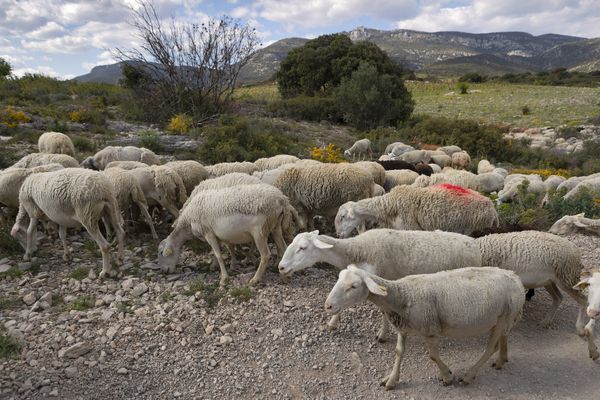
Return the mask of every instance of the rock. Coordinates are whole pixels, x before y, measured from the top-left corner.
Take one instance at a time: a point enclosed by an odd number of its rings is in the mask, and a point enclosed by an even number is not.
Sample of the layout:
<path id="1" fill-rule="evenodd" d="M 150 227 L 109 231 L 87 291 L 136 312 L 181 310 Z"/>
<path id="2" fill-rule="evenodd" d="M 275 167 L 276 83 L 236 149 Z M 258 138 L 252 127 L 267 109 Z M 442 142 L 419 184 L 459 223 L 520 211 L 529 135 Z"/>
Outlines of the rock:
<path id="1" fill-rule="evenodd" d="M 90 268 L 89 272 L 88 273 L 88 279 L 93 280 L 97 279 L 97 275 L 93 268 Z"/>
<path id="2" fill-rule="evenodd" d="M 58 388 L 53 388 L 52 391 L 49 392 L 49 396 L 52 397 L 58 397 Z"/>
<path id="3" fill-rule="evenodd" d="M 219 344 L 222 345 L 227 345 L 231 343 L 232 343 L 233 339 L 231 336 L 226 335 L 219 337 Z"/>
<path id="4" fill-rule="evenodd" d="M 121 283 L 121 287 L 126 290 L 131 290 L 134 286 L 135 283 L 133 279 L 131 278 L 125 280 Z"/>
<path id="5" fill-rule="evenodd" d="M 18 268 L 22 271 L 26 271 L 30 269 L 31 267 L 31 262 L 21 262 L 17 264 Z"/>
<path id="6" fill-rule="evenodd" d="M 64 373 L 67 378 L 75 378 L 73 377 L 77 376 L 78 370 L 76 366 L 73 366 L 65 368 Z"/>
<path id="7" fill-rule="evenodd" d="M 127 369 L 127 368 L 122 367 L 117 370 L 117 374 L 122 375 L 126 375 L 130 372 Z"/>
<path id="8" fill-rule="evenodd" d="M 6 272 L 11 269 L 11 265 L 7 264 L 1 264 L 0 267 L 0 273 L 2 273 Z"/>
<path id="9" fill-rule="evenodd" d="M 214 326 L 212 325 L 210 325 L 205 328 L 205 332 L 207 335 L 211 335 L 214 329 Z"/>
<path id="10" fill-rule="evenodd" d="M 134 287 L 131 292 L 131 295 L 135 297 L 139 297 L 148 291 L 148 286 L 144 283 L 142 282 Z"/>
<path id="11" fill-rule="evenodd" d="M 22 299 L 25 304 L 29 306 L 33 305 L 36 301 L 36 296 L 34 292 L 30 292 L 22 298 Z"/>
<path id="12" fill-rule="evenodd" d="M 92 345 L 86 342 L 79 342 L 69 347 L 61 349 L 58 354 L 59 358 L 70 358 L 74 359 L 84 355 L 88 353 L 93 349 Z"/>
<path id="13" fill-rule="evenodd" d="M 160 266 L 158 264 L 151 262 L 143 264 L 139 267 L 142 269 L 145 269 L 156 270 L 160 269 Z"/>
<path id="14" fill-rule="evenodd" d="M 233 330 L 232 325 L 233 324 L 226 324 L 222 326 L 218 329 L 223 333 L 228 333 L 232 331 Z"/>
<path id="15" fill-rule="evenodd" d="M 115 325 L 117 326 L 112 326 L 107 329 L 106 334 L 109 340 L 113 340 L 117 332 L 119 331 L 120 327 L 121 326 Z"/>

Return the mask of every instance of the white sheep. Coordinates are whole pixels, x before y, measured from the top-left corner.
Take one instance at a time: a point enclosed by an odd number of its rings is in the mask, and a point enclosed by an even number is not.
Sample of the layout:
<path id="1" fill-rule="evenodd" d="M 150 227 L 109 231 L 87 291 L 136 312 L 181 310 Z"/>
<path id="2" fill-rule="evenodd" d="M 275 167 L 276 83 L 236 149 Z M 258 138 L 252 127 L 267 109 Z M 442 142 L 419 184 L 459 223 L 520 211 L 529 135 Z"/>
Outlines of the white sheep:
<path id="1" fill-rule="evenodd" d="M 381 155 L 378 159 L 378 161 L 387 161 L 392 160 L 392 157 L 387 154 L 385 154 Z"/>
<path id="2" fill-rule="evenodd" d="M 511 174 L 506 177 L 504 183 L 504 187 L 498 194 L 497 202 L 501 203 L 518 200 L 519 188 L 522 184 L 527 186 L 526 192 L 533 193 L 541 197 L 545 192 L 545 186 L 539 175 L 527 175 Z"/>
<path id="3" fill-rule="evenodd" d="M 580 308 L 576 324 L 577 334 L 584 336 L 584 324 L 586 300 L 582 294 L 572 287 L 578 283 L 583 267 L 581 260 L 581 250 L 568 240 L 549 233 L 536 231 L 524 231 L 498 234 L 492 234 L 476 239 L 477 244 L 481 253 L 483 265 L 493 265 L 497 267 L 514 271 L 519 275 L 525 288 L 529 289 L 544 287 L 553 299 L 552 306 L 541 324 L 546 327 L 550 325 L 562 300 L 561 290 L 565 292 L 579 304 Z M 597 351 L 590 351 L 590 357 L 596 359 L 599 355 Z M 593 340 L 589 348 L 593 345 Z"/>
<path id="4" fill-rule="evenodd" d="M 451 159 L 452 157 L 452 167 L 456 169 L 468 169 L 470 166 L 471 162 L 471 158 L 467 152 L 465 151 L 459 151 L 461 152 L 456 152 L 452 154 Z"/>
<path id="5" fill-rule="evenodd" d="M 401 146 L 405 146 L 406 145 L 402 142 L 393 142 L 389 144 L 385 147 L 384 154 L 388 154 L 392 152 L 393 148 L 399 145 Z M 413 148 L 412 148 L 413 150 L 415 149 Z M 411 145 L 410 147 L 412 147 Z"/>
<path id="6" fill-rule="evenodd" d="M 220 189 L 203 191 L 196 194 L 184 209 L 174 225 L 172 233 L 159 244 L 159 264 L 164 271 L 173 271 L 178 261 L 182 245 L 194 237 L 203 237 L 210 245 L 219 263 L 221 271 L 220 285 L 224 285 L 229 277 L 223 261 L 220 243 L 226 243 L 232 245 L 254 242 L 260 253 L 260 264 L 249 284 L 257 284 L 261 279 L 271 256 L 268 244 L 268 238 L 272 233 L 279 255 L 283 254 L 286 247 L 281 227 L 284 214 L 290 206 L 289 200 L 276 188 L 265 184 L 244 185 Z"/>
<path id="7" fill-rule="evenodd" d="M 412 146 L 408 145 L 398 142 L 397 144 L 390 148 L 390 146 L 386 147 L 386 152 L 389 156 L 393 158 L 393 159 L 398 158 L 404 154 L 414 150 L 416 149 Z M 389 147 L 389 152 L 388 150 Z"/>
<path id="8" fill-rule="evenodd" d="M 417 172 L 410 170 L 389 170 L 385 172 L 385 180 L 383 186 L 386 192 L 391 191 L 394 187 L 402 185 L 409 185 L 413 183 L 420 176 Z"/>
<path id="9" fill-rule="evenodd" d="M 411 274 L 437 272 L 442 270 L 472 266 L 481 266 L 481 256 L 473 238 L 449 232 L 400 231 L 385 229 L 373 229 L 352 238 L 338 239 L 323 235 L 319 235 L 318 231 L 301 233 L 296 236 L 285 252 L 279 264 L 279 271 L 285 277 L 321 262 L 325 262 L 342 270 L 349 264 L 370 264 L 370 272 L 387 279 L 398 279 Z M 388 326 L 384 317 L 376 338 L 381 342 L 385 339 Z M 337 329 L 339 324 L 339 315 L 334 315 L 328 325 L 330 329 Z"/>
<path id="10" fill-rule="evenodd" d="M 491 164 L 488 160 L 484 159 L 483 159 L 479 161 L 477 168 L 477 174 L 481 174 L 486 173 L 493 172 L 495 168 L 495 166 Z"/>
<path id="11" fill-rule="evenodd" d="M 38 149 L 40 153 L 65 154 L 72 156 L 76 155 L 75 154 L 75 149 L 73 144 L 70 138 L 66 135 L 62 133 L 58 132 L 44 132 L 38 139 Z"/>
<path id="12" fill-rule="evenodd" d="M 398 157 L 395 158 L 413 164 L 422 163 L 426 164 L 430 162 L 431 158 L 427 150 L 415 150 L 409 151 L 404 153 Z"/>
<path id="13" fill-rule="evenodd" d="M 76 168 L 80 166 L 76 159 L 66 154 L 35 153 L 31 153 L 23 157 L 12 166 L 9 168 L 28 168 L 37 167 L 43 165 L 56 163 L 61 165 L 65 168 Z"/>
<path id="14" fill-rule="evenodd" d="M 105 169 L 116 168 L 124 169 L 125 170 L 129 170 L 139 168 L 144 168 L 149 166 L 150 165 L 137 161 L 112 161 L 106 165 Z"/>
<path id="15" fill-rule="evenodd" d="M 93 156 L 86 158 L 81 164 L 82 167 L 96 170 L 104 170 L 109 163 L 113 161 L 138 161 L 150 165 L 156 165 L 160 164 L 160 158 L 155 153 L 148 149 L 144 148 L 140 148 L 133 146 L 127 146 L 123 147 L 119 146 L 108 146 L 99 151 Z"/>
<path id="16" fill-rule="evenodd" d="M 441 173 L 435 173 L 430 176 L 420 175 L 412 184 L 413 187 L 427 187 L 442 184 L 450 184 L 460 186 L 468 189 L 477 190 L 478 188 L 477 175 L 467 171 L 450 169 L 446 169 Z"/>
<path id="17" fill-rule="evenodd" d="M 565 235 L 573 233 L 578 233 L 592 234 L 600 236 L 600 220 L 583 217 L 585 213 L 581 213 L 576 215 L 565 215 L 554 223 L 549 230 L 550 233 L 561 235 Z"/>
<path id="18" fill-rule="evenodd" d="M 442 171 L 441 166 L 436 163 L 429 163 L 431 164 L 427 164 L 432 168 L 433 173 L 441 173 Z M 432 159 L 433 161 L 433 158 Z"/>
<path id="19" fill-rule="evenodd" d="M 561 176 L 555 175 L 550 175 L 544 180 L 545 192 L 549 192 L 557 190 L 558 186 L 565 181 L 566 181 L 566 178 Z"/>
<path id="20" fill-rule="evenodd" d="M 452 166 L 452 158 L 449 156 L 445 154 L 442 155 L 436 154 L 432 155 L 431 156 L 431 161 L 437 165 L 441 168 L 448 167 Z"/>
<path id="21" fill-rule="evenodd" d="M 278 168 L 283 165 L 295 163 L 300 160 L 298 157 L 291 155 L 283 154 L 265 158 L 261 158 L 257 159 L 254 163 L 257 167 L 259 171 L 270 170 Z"/>
<path id="22" fill-rule="evenodd" d="M 370 160 L 372 157 L 371 141 L 365 138 L 356 141 L 351 147 L 344 151 L 344 155 L 347 157 L 351 157 L 353 161 L 358 155 L 359 159 L 365 160 L 368 154 Z"/>
<path id="23" fill-rule="evenodd" d="M 452 156 L 454 153 L 461 152 L 462 150 L 459 146 L 453 145 L 449 145 L 451 146 L 444 146 L 440 147 L 436 150 L 441 151 L 442 151 L 448 155 L 448 156 Z"/>
<path id="24" fill-rule="evenodd" d="M 166 166 L 161 166 L 154 165 L 144 168 L 137 168 L 129 171 L 132 176 L 136 179 L 143 191 L 145 197 L 149 205 L 159 204 L 172 215 L 177 218 L 179 214 L 179 208 L 183 206 L 187 198 L 185 186 L 180 176 L 172 169 Z"/>
<path id="25" fill-rule="evenodd" d="M 236 172 L 238 173 L 231 173 L 215 178 L 205 180 L 197 185 L 189 196 L 182 208 L 185 208 L 190 201 L 197 193 L 208 190 L 219 189 L 242 185 L 247 185 L 264 183 L 257 177 L 242 173 Z"/>
<path id="26" fill-rule="evenodd" d="M 385 182 L 386 178 L 386 171 L 384 167 L 380 164 L 376 162 L 372 161 L 361 161 L 353 163 L 354 166 L 362 168 L 367 172 L 371 174 L 375 183 L 381 186 L 383 186 Z"/>
<path id="27" fill-rule="evenodd" d="M 244 161 L 245 162 L 228 162 L 220 163 L 208 166 L 205 167 L 209 173 L 209 177 L 213 178 L 232 173 L 236 172 L 248 174 L 250 175 L 257 171 L 258 171 L 258 167 L 253 163 Z"/>
<path id="28" fill-rule="evenodd" d="M 492 171 L 504 177 L 505 179 L 508 175 L 508 171 L 507 170 L 503 168 L 499 168 L 497 167 Z"/>
<path id="29" fill-rule="evenodd" d="M 595 321 L 600 317 L 600 269 L 596 267 L 583 274 L 579 283 L 574 287 L 578 290 L 587 291 L 587 306 L 586 311 L 590 320 L 584 328 L 582 334 L 588 341 L 588 349 L 591 358 L 596 359 L 598 358 L 598 352 L 597 348 L 593 342 Z M 592 357 L 596 354 L 596 358 Z"/>
<path id="30" fill-rule="evenodd" d="M 387 390 L 394 388 L 399 381 L 400 367 L 405 348 L 407 334 L 423 336 L 431 359 L 438 365 L 445 386 L 453 382 L 452 373 L 439 356 L 439 337 L 471 337 L 490 332 L 490 336 L 484 353 L 460 380 L 464 384 L 472 383 L 481 366 L 499 349 L 499 355 L 494 366 L 500 370 L 508 360 L 507 335 L 520 318 L 525 300 L 521 280 L 512 272 L 493 267 L 463 268 L 429 274 L 412 275 L 395 281 L 385 279 L 368 272 L 353 265 L 340 272 L 338 280 L 325 301 L 325 308 L 328 313 L 338 313 L 343 309 L 368 300 L 380 307 L 398 334 L 393 368 L 382 382 Z"/>
<path id="31" fill-rule="evenodd" d="M 142 189 L 138 182 L 128 170 L 124 170 L 120 168 L 108 168 L 101 172 L 110 180 L 113 186 L 114 192 L 121 212 L 126 215 L 134 203 L 138 208 L 151 231 L 152 236 L 154 240 L 158 239 L 152 219 L 148 212 L 148 205 Z"/>
<path id="32" fill-rule="evenodd" d="M 486 172 L 478 174 L 474 178 L 474 190 L 488 194 L 494 192 L 498 192 L 504 188 L 504 177 L 496 172 L 492 171 L 493 172 Z"/>
<path id="33" fill-rule="evenodd" d="M 48 172 L 63 169 L 62 165 L 54 163 L 31 168 L 10 168 L 0 172 L 0 204 L 10 208 L 18 209 L 19 205 L 19 191 L 26 178 L 32 174 L 37 173 Z"/>
<path id="34" fill-rule="evenodd" d="M 313 229 L 313 219 L 314 215 L 332 216 L 336 214 L 338 207 L 348 201 L 358 200 L 372 196 L 374 187 L 374 182 L 372 176 L 361 168 L 345 163 L 340 164 L 321 164 L 302 167 L 292 167 L 285 169 L 275 181 L 274 186 L 278 188 L 289 198 L 292 205 L 298 212 L 309 229 Z"/>
<path id="35" fill-rule="evenodd" d="M 69 257 L 69 251 L 66 240 L 66 227 L 78 227 L 83 226 L 99 247 L 102 254 L 102 262 L 103 266 L 100 277 L 113 274 L 109 253 L 110 245 L 100 231 L 98 224 L 102 217 L 106 217 L 116 232 L 118 243 L 118 258 L 123 259 L 123 242 L 124 232 L 122 228 L 123 223 L 117 201 L 114 194 L 113 188 L 108 178 L 97 172 L 76 168 L 68 168 L 51 172 L 32 174 L 24 181 L 19 194 L 19 212 L 15 223 L 11 231 L 11 235 L 16 236 L 18 232 L 25 229 L 25 215 L 30 219 L 27 229 L 27 243 L 24 259 L 29 259 L 35 250 L 34 236 L 38 220 L 47 219 L 59 224 L 59 234 L 64 250 L 63 257 L 66 261 Z"/>
<path id="36" fill-rule="evenodd" d="M 187 195 L 189 196 L 198 184 L 208 178 L 209 173 L 205 167 L 199 162 L 191 160 L 181 160 L 177 161 L 170 161 L 164 165 L 174 170 L 181 178 L 185 186 Z"/>
<path id="37" fill-rule="evenodd" d="M 574 198 L 581 193 L 587 192 L 593 195 L 600 195 L 600 177 L 595 178 L 587 179 L 579 183 L 572 189 L 567 193 L 565 194 L 564 199 L 567 200 Z"/>
<path id="38" fill-rule="evenodd" d="M 493 203 L 490 199 L 476 192 L 457 186 L 445 184 L 422 188 L 418 188 L 407 186 L 398 186 L 385 195 L 355 202 L 351 201 L 346 203 L 340 207 L 335 219 L 336 233 L 341 237 L 349 237 L 356 228 L 360 233 L 370 226 L 376 224 L 381 227 L 403 230 L 440 230 L 465 234 L 470 234 L 475 231 L 482 230 L 498 225 L 498 216 Z"/>

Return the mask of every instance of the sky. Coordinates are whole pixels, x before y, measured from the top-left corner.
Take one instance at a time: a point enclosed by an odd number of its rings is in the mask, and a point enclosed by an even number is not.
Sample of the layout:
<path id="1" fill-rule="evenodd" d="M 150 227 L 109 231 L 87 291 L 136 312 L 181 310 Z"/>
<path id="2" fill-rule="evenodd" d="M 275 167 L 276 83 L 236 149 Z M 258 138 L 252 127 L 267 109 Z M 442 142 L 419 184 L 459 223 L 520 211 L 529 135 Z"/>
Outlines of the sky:
<path id="1" fill-rule="evenodd" d="M 451 30 L 475 33 L 506 31 L 524 31 L 535 35 L 553 33 L 586 37 L 600 37 L 600 0 L 195 0 L 153 0 L 161 18 L 189 22 L 200 22 L 208 18 L 229 15 L 256 28 L 263 46 L 285 37 L 298 37 L 313 38 L 322 34 L 351 30 L 358 26 L 379 29 L 411 29 L 430 32 Z M 136 46 L 131 9 L 140 0 L 0 0 L 0 56 L 11 64 L 15 75 L 20 76 L 25 73 L 39 73 L 63 79 L 68 79 L 88 72 L 93 66 L 115 63 L 112 51 L 116 48 L 126 49 Z"/>

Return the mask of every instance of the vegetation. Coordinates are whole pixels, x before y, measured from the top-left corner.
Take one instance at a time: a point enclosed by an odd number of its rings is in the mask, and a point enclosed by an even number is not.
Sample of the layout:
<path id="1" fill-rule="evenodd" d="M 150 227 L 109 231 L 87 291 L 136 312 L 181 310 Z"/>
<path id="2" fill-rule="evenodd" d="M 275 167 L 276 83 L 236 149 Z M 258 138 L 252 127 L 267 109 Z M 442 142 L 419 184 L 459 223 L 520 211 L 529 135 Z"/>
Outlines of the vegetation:
<path id="1" fill-rule="evenodd" d="M 3 325 L 0 325 L 0 359 L 9 359 L 14 357 L 20 353 L 23 346 L 21 342 L 16 338 L 7 333 Z"/>
<path id="2" fill-rule="evenodd" d="M 0 253 L 4 258 L 4 256 L 20 254 L 23 250 L 18 240 L 11 236 L 10 233 L 11 226 L 6 218 L 0 218 Z"/>
<path id="3" fill-rule="evenodd" d="M 0 57 L 0 79 L 5 79 L 10 75 L 12 71 L 12 67 L 4 58 Z"/>
<path id="4" fill-rule="evenodd" d="M 14 278 L 20 278 L 23 276 L 23 272 L 18 267 L 14 266 L 12 266 L 9 270 L 0 273 L 0 279 L 7 277 Z"/>
<path id="5" fill-rule="evenodd" d="M 71 302 L 66 305 L 66 309 L 71 310 L 84 311 L 95 306 L 95 297 L 91 295 L 81 295 Z"/>
<path id="6" fill-rule="evenodd" d="M 147 130 L 139 133 L 139 146 L 144 147 L 151 150 L 155 152 L 161 152 L 162 146 L 160 140 L 160 136 L 158 132 L 153 130 Z"/>
<path id="7" fill-rule="evenodd" d="M 312 147 L 310 150 L 310 158 L 321 162 L 330 163 L 334 163 L 347 162 L 343 154 L 343 150 L 341 148 L 337 147 L 331 143 L 330 143 L 323 147 Z"/>
<path id="8" fill-rule="evenodd" d="M 167 127 L 167 131 L 177 134 L 185 134 L 189 132 L 193 125 L 193 119 L 188 115 L 184 113 L 175 115 L 171 118 L 169 123 Z"/>
<path id="9" fill-rule="evenodd" d="M 199 293 L 200 297 L 205 300 L 207 307 L 212 308 L 217 305 L 219 301 L 223 294 L 218 290 L 219 286 L 218 283 L 209 284 L 198 278 L 193 280 L 189 284 L 189 289 L 184 292 L 185 295 L 190 296 L 195 295 Z"/>
<path id="10" fill-rule="evenodd" d="M 87 277 L 89 273 L 89 269 L 84 267 L 78 267 L 69 273 L 68 277 L 73 279 L 80 280 L 87 278 Z"/>
<path id="11" fill-rule="evenodd" d="M 242 286 L 244 287 L 238 287 L 231 289 L 229 293 L 232 298 L 239 302 L 246 302 L 250 300 L 251 298 L 255 297 L 255 293 L 252 290 L 252 289 L 246 286 Z"/>

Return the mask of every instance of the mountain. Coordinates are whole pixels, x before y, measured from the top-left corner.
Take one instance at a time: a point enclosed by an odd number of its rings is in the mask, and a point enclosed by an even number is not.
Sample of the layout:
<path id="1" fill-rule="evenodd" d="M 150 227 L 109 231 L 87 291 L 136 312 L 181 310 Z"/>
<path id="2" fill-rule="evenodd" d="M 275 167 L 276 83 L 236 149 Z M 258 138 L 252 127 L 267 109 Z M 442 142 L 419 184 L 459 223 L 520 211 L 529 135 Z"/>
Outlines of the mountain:
<path id="1" fill-rule="evenodd" d="M 596 70 L 600 68 L 600 38 L 592 39 L 554 34 L 548 34 L 536 36 L 523 32 L 501 32 L 477 34 L 458 32 L 435 32 L 431 33 L 402 29 L 388 31 L 359 27 L 349 32 L 342 32 L 355 41 L 368 40 L 378 45 L 395 60 L 407 68 L 442 75 L 461 75 L 467 72 L 477 72 L 489 75 L 494 75 L 515 72 L 550 70 L 561 68 L 583 71 Z M 301 46 L 309 39 L 297 38 L 286 38 L 273 43 L 257 51 L 248 63 L 242 69 L 238 80 L 239 84 L 253 84 L 269 80 L 277 70 L 280 63 L 291 49 Z M 121 64 L 94 67 L 90 73 L 74 79 L 83 82 L 100 82 L 117 83 L 121 76 Z"/>

